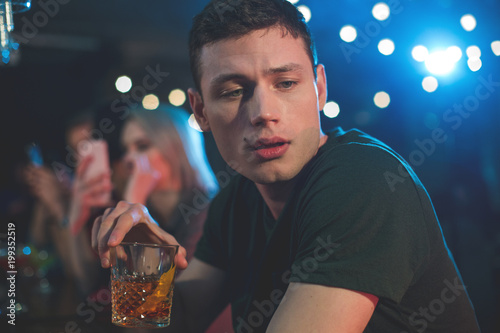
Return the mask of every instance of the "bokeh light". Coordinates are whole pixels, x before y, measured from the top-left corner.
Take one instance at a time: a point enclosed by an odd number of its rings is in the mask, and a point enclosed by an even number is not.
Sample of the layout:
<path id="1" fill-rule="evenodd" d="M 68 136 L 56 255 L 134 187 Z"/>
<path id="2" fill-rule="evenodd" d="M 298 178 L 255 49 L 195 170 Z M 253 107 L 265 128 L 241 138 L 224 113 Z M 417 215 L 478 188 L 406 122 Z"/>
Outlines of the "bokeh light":
<path id="1" fill-rule="evenodd" d="M 22 251 L 25 255 L 30 255 L 31 253 L 31 248 L 29 246 L 25 246 Z"/>
<path id="2" fill-rule="evenodd" d="M 310 21 L 312 16 L 311 10 L 307 6 L 303 5 L 301 5 L 296 8 L 303 14 L 303 15 L 306 23 Z"/>
<path id="3" fill-rule="evenodd" d="M 496 40 L 498 41 L 493 41 L 491 44 L 491 48 L 493 52 L 496 56 L 500 56 L 500 41 Z"/>
<path id="4" fill-rule="evenodd" d="M 325 116 L 329 118 L 334 118 L 338 116 L 340 112 L 340 107 L 337 102 L 331 101 L 327 103 L 326 103 L 323 110 Z"/>
<path id="5" fill-rule="evenodd" d="M 480 58 L 469 58 L 467 62 L 467 64 L 470 70 L 474 72 L 478 71 L 482 66 L 482 62 Z"/>
<path id="6" fill-rule="evenodd" d="M 374 102 L 376 106 L 382 109 L 388 107 L 390 103 L 390 98 L 389 94 L 383 91 L 376 93 L 374 97 Z"/>
<path id="7" fill-rule="evenodd" d="M 427 58 L 429 54 L 428 50 L 425 46 L 421 45 L 417 45 L 419 46 L 415 46 L 412 50 L 412 57 L 418 62 L 424 62 Z"/>
<path id="8" fill-rule="evenodd" d="M 346 42 L 350 42 L 354 41 L 357 37 L 357 30 L 351 25 L 346 25 L 342 27 L 340 31 L 340 36 L 342 40 Z"/>
<path id="9" fill-rule="evenodd" d="M 118 91 L 122 93 L 126 93 L 127 92 L 131 89 L 132 85 L 132 80 L 127 76 L 122 76 L 118 77 L 115 83 L 115 86 Z"/>
<path id="10" fill-rule="evenodd" d="M 438 86 L 438 82 L 436 78 L 432 76 L 428 76 L 424 78 L 422 82 L 422 86 L 425 91 L 431 93 L 437 90 Z"/>
<path id="11" fill-rule="evenodd" d="M 481 56 L 481 51 L 478 46 L 474 45 L 471 45 L 473 46 L 469 46 L 466 50 L 466 53 L 470 60 L 471 59 L 479 59 Z"/>
<path id="12" fill-rule="evenodd" d="M 143 108 L 147 110 L 154 110 L 158 108 L 160 103 L 159 99 L 156 95 L 152 94 L 151 94 L 144 96 L 142 103 Z"/>
<path id="13" fill-rule="evenodd" d="M 447 48 L 446 52 L 448 53 L 450 60 L 456 63 L 457 62 L 461 59 L 463 54 L 461 49 L 457 46 L 451 46 Z"/>
<path id="14" fill-rule="evenodd" d="M 169 102 L 173 105 L 176 106 L 180 106 L 184 104 L 186 100 L 186 95 L 183 90 L 179 89 L 175 89 L 171 91 L 168 97 Z"/>
<path id="15" fill-rule="evenodd" d="M 38 252 L 38 258 L 41 260 L 47 260 L 48 258 L 48 252 L 46 250 L 42 250 Z"/>
<path id="16" fill-rule="evenodd" d="M 452 60 L 455 58 L 452 52 L 451 54 L 448 50 L 441 50 L 430 53 L 425 61 L 425 65 L 429 72 L 435 75 L 445 75 L 451 73 L 455 67 L 456 62 Z"/>
<path id="17" fill-rule="evenodd" d="M 461 17 L 460 22 L 464 30 L 468 31 L 472 31 L 476 28 L 477 22 L 474 16 L 470 14 L 466 14 Z"/>
<path id="18" fill-rule="evenodd" d="M 390 15 L 390 9 L 388 5 L 385 3 L 382 2 L 375 4 L 372 10 L 372 14 L 374 18 L 380 21 L 383 21 L 387 19 Z"/>
<path id="19" fill-rule="evenodd" d="M 390 39 L 383 39 L 379 42 L 378 47 L 378 49 L 380 53 L 387 56 L 392 54 L 393 53 L 395 49 L 395 45 L 393 41 Z"/>

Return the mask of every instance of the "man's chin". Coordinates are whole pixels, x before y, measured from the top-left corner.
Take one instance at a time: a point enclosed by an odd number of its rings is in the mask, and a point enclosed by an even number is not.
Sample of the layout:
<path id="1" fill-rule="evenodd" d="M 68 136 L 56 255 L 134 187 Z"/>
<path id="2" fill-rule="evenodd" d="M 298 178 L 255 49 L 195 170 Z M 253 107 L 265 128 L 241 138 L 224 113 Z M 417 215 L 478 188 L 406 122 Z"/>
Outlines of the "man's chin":
<path id="1" fill-rule="evenodd" d="M 261 170 L 258 172 L 253 172 L 246 177 L 248 178 L 257 184 L 265 185 L 269 185 L 283 183 L 287 182 L 295 178 L 296 173 L 289 171 L 280 171 L 266 172 L 265 170 Z"/>

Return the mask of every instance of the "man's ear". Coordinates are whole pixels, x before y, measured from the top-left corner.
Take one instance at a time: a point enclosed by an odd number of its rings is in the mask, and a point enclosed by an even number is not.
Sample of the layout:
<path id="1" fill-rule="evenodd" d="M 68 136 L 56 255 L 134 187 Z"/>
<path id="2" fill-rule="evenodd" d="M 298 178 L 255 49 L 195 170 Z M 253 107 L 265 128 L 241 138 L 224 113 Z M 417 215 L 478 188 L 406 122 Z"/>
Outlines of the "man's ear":
<path id="1" fill-rule="evenodd" d="M 197 122 L 200 127 L 204 132 L 209 132 L 211 129 L 207 117 L 206 118 L 204 103 L 201 96 L 199 92 L 192 88 L 189 88 L 188 91 L 189 100 L 192 110 Z"/>
<path id="2" fill-rule="evenodd" d="M 321 64 L 320 63 L 317 67 L 317 86 L 318 98 L 319 110 L 323 110 L 327 100 L 327 83 L 325 67 Z"/>

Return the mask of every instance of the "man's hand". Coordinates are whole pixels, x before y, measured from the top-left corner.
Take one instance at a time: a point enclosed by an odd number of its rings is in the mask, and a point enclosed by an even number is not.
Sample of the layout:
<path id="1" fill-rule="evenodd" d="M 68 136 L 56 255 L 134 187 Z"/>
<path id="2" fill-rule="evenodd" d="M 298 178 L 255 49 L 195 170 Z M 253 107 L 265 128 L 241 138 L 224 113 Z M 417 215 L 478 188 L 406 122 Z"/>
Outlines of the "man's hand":
<path id="1" fill-rule="evenodd" d="M 141 204 L 132 204 L 124 201 L 120 201 L 115 208 L 108 208 L 103 215 L 97 218 L 94 223 L 92 231 L 92 247 L 99 255 L 102 267 L 106 268 L 110 266 L 110 253 L 109 249 L 118 245 L 123 241 L 150 242 L 160 244 L 179 245 L 175 238 L 163 230 L 159 226 L 149 213 L 146 207 Z M 175 262 L 178 269 L 183 269 L 187 268 L 186 251 L 181 245 L 175 258 Z"/>

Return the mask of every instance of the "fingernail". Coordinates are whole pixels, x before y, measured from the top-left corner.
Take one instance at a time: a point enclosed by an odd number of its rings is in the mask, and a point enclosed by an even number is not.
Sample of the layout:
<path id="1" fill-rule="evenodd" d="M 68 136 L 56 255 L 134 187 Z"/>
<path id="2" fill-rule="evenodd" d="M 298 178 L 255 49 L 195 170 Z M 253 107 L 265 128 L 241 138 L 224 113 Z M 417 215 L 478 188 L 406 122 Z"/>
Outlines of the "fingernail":
<path id="1" fill-rule="evenodd" d="M 107 268 L 109 265 L 109 260 L 107 258 L 103 258 L 102 257 L 101 262 L 102 267 Z"/>

